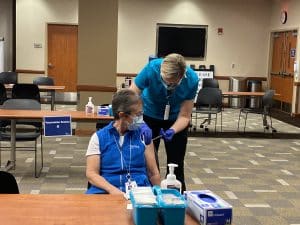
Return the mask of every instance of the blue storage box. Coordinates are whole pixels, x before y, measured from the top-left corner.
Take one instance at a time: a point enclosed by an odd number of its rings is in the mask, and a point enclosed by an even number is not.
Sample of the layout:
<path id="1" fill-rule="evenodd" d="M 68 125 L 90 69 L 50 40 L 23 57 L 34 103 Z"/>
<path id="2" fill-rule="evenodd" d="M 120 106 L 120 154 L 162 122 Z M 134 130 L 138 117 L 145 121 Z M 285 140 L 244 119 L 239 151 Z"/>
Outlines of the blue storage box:
<path id="1" fill-rule="evenodd" d="M 157 203 L 156 198 L 153 193 L 151 197 L 148 193 L 139 192 L 139 190 L 144 190 L 140 188 L 138 188 L 133 190 L 130 193 L 130 198 L 133 208 L 133 218 L 135 225 L 156 225 L 157 223 L 158 207 Z M 149 187 L 151 191 L 153 190 Z"/>
<path id="2" fill-rule="evenodd" d="M 184 225 L 185 221 L 185 213 L 186 205 L 184 197 L 180 194 L 180 192 L 174 189 L 162 189 L 155 187 L 154 188 L 154 192 L 157 196 L 158 205 L 159 209 L 159 214 L 161 221 L 164 225 Z"/>

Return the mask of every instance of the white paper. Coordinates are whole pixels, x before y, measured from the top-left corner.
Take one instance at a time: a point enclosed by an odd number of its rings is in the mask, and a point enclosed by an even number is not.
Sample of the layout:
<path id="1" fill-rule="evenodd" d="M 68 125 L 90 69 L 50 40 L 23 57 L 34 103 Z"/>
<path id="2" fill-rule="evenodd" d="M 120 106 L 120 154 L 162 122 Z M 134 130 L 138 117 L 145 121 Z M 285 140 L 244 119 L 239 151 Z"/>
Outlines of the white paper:
<path id="1" fill-rule="evenodd" d="M 4 72 L 4 41 L 0 40 L 0 72 Z M 0 38 L 1 40 L 1 36 Z"/>

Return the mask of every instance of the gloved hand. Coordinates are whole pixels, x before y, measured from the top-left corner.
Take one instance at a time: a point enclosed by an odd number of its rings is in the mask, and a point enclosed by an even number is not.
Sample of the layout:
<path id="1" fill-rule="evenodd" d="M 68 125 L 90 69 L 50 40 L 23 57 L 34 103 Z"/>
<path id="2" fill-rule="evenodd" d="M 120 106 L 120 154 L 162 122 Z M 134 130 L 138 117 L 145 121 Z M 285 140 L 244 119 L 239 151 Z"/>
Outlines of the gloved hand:
<path id="1" fill-rule="evenodd" d="M 163 139 L 168 142 L 171 141 L 175 133 L 174 129 L 169 129 L 165 131 L 164 132 L 163 128 L 161 128 L 160 133 L 161 136 L 162 134 Z"/>
<path id="2" fill-rule="evenodd" d="M 151 143 L 152 139 L 152 130 L 148 127 L 146 123 L 144 123 L 140 125 L 140 129 L 141 135 L 142 140 L 144 140 L 145 144 L 148 145 Z"/>

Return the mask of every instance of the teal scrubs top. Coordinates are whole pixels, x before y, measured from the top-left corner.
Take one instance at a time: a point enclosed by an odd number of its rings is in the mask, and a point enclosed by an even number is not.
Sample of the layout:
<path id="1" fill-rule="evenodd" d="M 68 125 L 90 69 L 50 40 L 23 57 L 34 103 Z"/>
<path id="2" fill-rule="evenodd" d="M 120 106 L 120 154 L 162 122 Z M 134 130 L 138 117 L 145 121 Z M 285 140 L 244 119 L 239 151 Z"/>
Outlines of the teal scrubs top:
<path id="1" fill-rule="evenodd" d="M 186 100 L 193 100 L 197 93 L 199 79 L 196 73 L 189 67 L 187 67 L 186 76 L 182 80 L 179 86 L 177 86 L 173 92 L 169 91 L 163 86 L 160 69 L 163 59 L 155 59 L 149 62 L 142 70 L 137 76 L 134 81 L 136 86 L 142 91 L 141 95 L 143 102 L 143 109 L 145 115 L 156 119 L 163 120 L 164 116 L 165 108 L 168 103 L 170 104 L 170 110 L 169 119 L 174 121 L 177 119 L 180 109 L 181 103 Z"/>

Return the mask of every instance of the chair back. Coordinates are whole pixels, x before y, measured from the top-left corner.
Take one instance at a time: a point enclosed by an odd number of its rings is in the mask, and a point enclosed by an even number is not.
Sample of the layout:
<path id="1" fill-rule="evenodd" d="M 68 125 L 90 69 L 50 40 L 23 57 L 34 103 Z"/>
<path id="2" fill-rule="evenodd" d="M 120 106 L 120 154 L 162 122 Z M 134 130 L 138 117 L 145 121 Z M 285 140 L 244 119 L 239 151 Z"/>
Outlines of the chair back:
<path id="1" fill-rule="evenodd" d="M 222 93 L 220 89 L 216 88 L 206 87 L 207 88 L 202 88 L 198 93 L 196 104 L 196 108 L 203 106 L 208 106 L 209 108 L 213 107 L 220 108 L 222 107 Z"/>
<path id="2" fill-rule="evenodd" d="M 18 185 L 15 178 L 12 174 L 9 173 L 4 171 L 0 171 L 0 181 L 1 185 L 0 186 L 0 193 L 3 194 L 19 194 L 19 190 Z"/>
<path id="3" fill-rule="evenodd" d="M 40 92 L 38 86 L 35 84 L 15 84 L 12 89 L 12 98 L 17 99 L 34 99 L 40 102 Z"/>
<path id="4" fill-rule="evenodd" d="M 275 90 L 267 90 L 262 98 L 263 107 L 266 108 L 270 109 L 272 107 L 273 103 L 273 99 L 275 92 Z"/>
<path id="5" fill-rule="evenodd" d="M 5 88 L 4 84 L 0 83 L 0 104 L 1 106 L 4 102 L 5 101 L 7 100 L 6 88 Z"/>
<path id="6" fill-rule="evenodd" d="M 219 85 L 218 80 L 210 78 L 204 78 L 202 81 L 202 88 L 210 87 L 213 88 L 219 88 Z"/>
<path id="7" fill-rule="evenodd" d="M 53 78 L 49 77 L 38 77 L 33 80 L 33 84 L 40 85 L 49 85 L 53 86 L 54 85 L 54 81 Z"/>
<path id="8" fill-rule="evenodd" d="M 5 84 L 17 84 L 18 82 L 18 73 L 14 72 L 1 72 L 0 75 L 0 83 Z"/>

